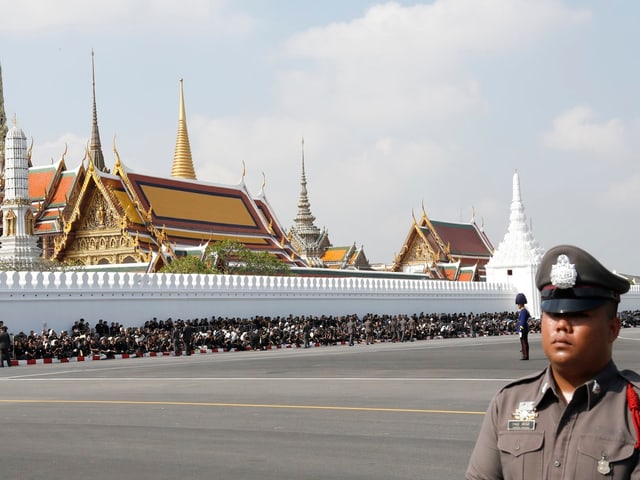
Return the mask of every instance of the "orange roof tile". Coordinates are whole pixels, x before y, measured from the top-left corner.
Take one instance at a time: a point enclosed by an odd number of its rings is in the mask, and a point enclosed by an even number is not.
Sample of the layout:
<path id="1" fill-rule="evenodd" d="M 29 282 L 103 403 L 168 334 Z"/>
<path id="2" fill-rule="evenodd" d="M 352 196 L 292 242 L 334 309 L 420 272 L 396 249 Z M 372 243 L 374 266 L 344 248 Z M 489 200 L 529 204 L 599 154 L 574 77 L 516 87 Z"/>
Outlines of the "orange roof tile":
<path id="1" fill-rule="evenodd" d="M 335 248 L 330 248 L 325 251 L 321 259 L 326 262 L 335 262 L 343 260 L 348 251 L 348 247 L 333 247 Z"/>
<path id="2" fill-rule="evenodd" d="M 54 169 L 46 169 L 48 170 L 30 171 L 29 174 L 29 195 L 32 200 L 37 199 L 43 199 L 46 193 L 51 186 L 56 170 Z"/>
<path id="3" fill-rule="evenodd" d="M 50 204 L 66 204 L 66 200 L 69 195 L 74 184 L 76 179 L 75 175 L 63 175 L 58 184 L 54 194 L 51 200 Z"/>

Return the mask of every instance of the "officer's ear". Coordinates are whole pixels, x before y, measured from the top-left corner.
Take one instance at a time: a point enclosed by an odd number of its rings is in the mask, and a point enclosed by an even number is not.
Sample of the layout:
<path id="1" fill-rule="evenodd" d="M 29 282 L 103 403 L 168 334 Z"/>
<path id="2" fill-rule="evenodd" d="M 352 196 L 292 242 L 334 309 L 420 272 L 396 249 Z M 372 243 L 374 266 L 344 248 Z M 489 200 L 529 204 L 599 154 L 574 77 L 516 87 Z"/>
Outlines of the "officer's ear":
<path id="1" fill-rule="evenodd" d="M 621 322 L 620 318 L 616 315 L 612 320 L 610 320 L 611 341 L 613 342 L 618 336 L 621 328 Z"/>
<path id="2" fill-rule="evenodd" d="M 618 337 L 621 326 L 621 321 L 618 315 L 617 310 L 618 304 L 613 302 L 609 302 L 603 306 L 606 317 L 609 324 L 609 330 L 611 334 L 610 339 L 612 342 Z"/>

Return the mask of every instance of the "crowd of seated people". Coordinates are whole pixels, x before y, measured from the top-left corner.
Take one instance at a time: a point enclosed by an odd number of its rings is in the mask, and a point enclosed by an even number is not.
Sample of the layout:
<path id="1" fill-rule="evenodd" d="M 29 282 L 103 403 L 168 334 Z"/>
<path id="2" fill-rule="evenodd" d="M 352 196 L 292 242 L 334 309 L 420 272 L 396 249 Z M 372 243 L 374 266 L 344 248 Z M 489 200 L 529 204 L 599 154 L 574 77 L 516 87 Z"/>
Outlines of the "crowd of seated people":
<path id="1" fill-rule="evenodd" d="M 497 312 L 477 314 L 434 314 L 394 315 L 378 314 L 334 316 L 306 316 L 231 318 L 213 317 L 209 319 L 161 320 L 154 318 L 136 327 L 101 320 L 93 326 L 82 319 L 75 322 L 70 330 L 57 332 L 51 329 L 40 332 L 18 333 L 13 335 L 13 358 L 19 360 L 50 358 L 66 358 L 98 355 L 102 358 L 114 358 L 117 354 L 144 355 L 153 352 L 157 354 L 173 353 L 178 354 L 186 350 L 265 350 L 270 348 L 287 346 L 306 347 L 311 345 L 330 346 L 349 342 L 349 322 L 354 325 L 354 343 L 368 343 L 371 337 L 374 342 L 417 341 L 428 339 L 508 335 L 515 334 L 516 312 Z M 640 311 L 624 311 L 620 315 L 624 328 L 640 326 Z M 539 332 L 540 324 L 539 319 L 530 319 L 531 333 Z M 183 332 L 189 325 L 189 346 L 183 341 Z"/>

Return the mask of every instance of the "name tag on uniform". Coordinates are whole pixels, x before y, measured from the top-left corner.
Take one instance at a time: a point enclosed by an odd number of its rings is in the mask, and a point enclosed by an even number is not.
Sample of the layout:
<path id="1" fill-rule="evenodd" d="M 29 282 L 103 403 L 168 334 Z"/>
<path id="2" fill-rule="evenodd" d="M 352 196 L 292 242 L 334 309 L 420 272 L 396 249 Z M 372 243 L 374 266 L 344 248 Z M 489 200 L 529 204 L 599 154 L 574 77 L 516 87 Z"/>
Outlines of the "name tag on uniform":
<path id="1" fill-rule="evenodd" d="M 507 428 L 510 432 L 511 431 L 535 430 L 536 422 L 533 420 L 509 420 Z"/>
<path id="2" fill-rule="evenodd" d="M 507 430 L 512 431 L 528 431 L 535 430 L 536 424 L 535 418 L 537 418 L 538 414 L 535 410 L 534 403 L 533 401 L 527 401 L 525 402 L 520 402 L 518 408 L 512 414 L 514 420 L 508 420 Z"/>

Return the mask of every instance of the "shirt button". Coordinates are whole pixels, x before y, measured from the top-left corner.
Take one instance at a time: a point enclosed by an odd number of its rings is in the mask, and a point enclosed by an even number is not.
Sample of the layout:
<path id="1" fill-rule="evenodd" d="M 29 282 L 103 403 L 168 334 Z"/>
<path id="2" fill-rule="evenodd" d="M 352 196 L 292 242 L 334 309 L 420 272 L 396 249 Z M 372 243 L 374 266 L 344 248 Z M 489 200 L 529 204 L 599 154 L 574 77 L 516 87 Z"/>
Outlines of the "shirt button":
<path id="1" fill-rule="evenodd" d="M 556 467 L 560 467 L 561 463 L 559 460 L 555 460 L 553 464 L 555 468 Z"/>

